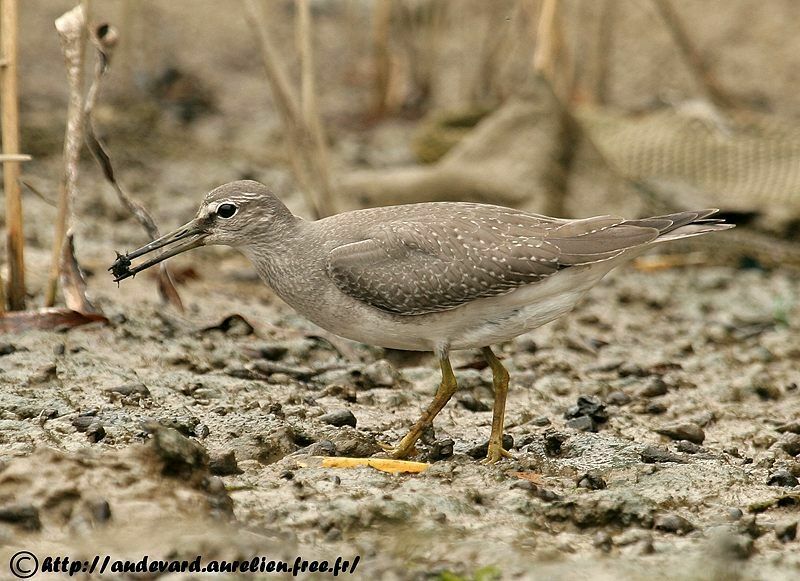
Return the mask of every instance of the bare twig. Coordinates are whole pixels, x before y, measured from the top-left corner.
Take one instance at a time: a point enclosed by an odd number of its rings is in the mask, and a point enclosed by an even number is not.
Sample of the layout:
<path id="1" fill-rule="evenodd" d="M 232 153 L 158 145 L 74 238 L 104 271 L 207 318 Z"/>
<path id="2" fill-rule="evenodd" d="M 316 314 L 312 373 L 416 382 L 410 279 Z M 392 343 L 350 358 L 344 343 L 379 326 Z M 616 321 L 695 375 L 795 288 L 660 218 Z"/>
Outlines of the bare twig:
<path id="1" fill-rule="evenodd" d="M 559 0 L 543 0 L 536 29 L 536 46 L 533 59 L 533 69 L 546 78 L 562 102 L 567 102 L 571 95 L 572 87 L 569 86 L 572 76 L 568 63 L 561 24 L 561 17 Z"/>
<path id="2" fill-rule="evenodd" d="M 84 106 L 87 145 L 100 166 L 106 179 L 112 186 L 122 204 L 144 228 L 151 240 L 160 237 L 160 232 L 153 218 L 142 204 L 131 198 L 126 192 L 116 178 L 111 160 L 102 142 L 98 139 L 94 128 L 93 113 L 101 88 L 103 79 L 108 69 L 111 57 L 118 38 L 116 30 L 108 24 L 102 24 L 94 30 L 91 39 L 97 51 L 97 58 L 92 82 L 88 92 Z M 182 311 L 184 307 L 166 264 L 162 263 L 159 267 L 159 290 L 163 299 Z"/>
<path id="3" fill-rule="evenodd" d="M 717 106 L 728 108 L 734 106 L 734 101 L 727 92 L 721 86 L 697 48 L 689 36 L 683 23 L 671 4 L 668 0 L 653 0 L 656 9 L 667 27 L 679 49 L 686 63 L 704 90 L 708 98 Z"/>
<path id="4" fill-rule="evenodd" d="M 18 23 L 17 0 L 3 0 L 0 9 L 0 36 L 2 44 L 2 56 L 4 60 L 0 75 L 2 79 L 2 149 L 6 156 L 19 154 L 19 129 L 17 83 L 17 46 Z M 6 202 L 6 217 L 9 271 L 8 301 L 10 310 L 21 310 L 25 308 L 25 286 L 23 221 L 21 196 L 19 184 L 20 166 L 18 161 L 7 158 L 3 160 L 4 186 Z"/>
<path id="5" fill-rule="evenodd" d="M 55 303 L 62 253 L 62 247 L 65 243 L 72 210 L 72 204 L 77 192 L 78 165 L 83 133 L 83 68 L 86 31 L 85 5 L 79 5 L 58 18 L 55 23 L 59 36 L 65 60 L 70 90 L 64 146 L 64 168 L 59 192 L 58 207 L 53 243 L 51 268 L 45 294 L 45 306 L 52 307 Z"/>
<path id="6" fill-rule="evenodd" d="M 69 231 L 62 247 L 60 270 L 60 278 L 62 285 L 65 303 L 68 309 L 84 314 L 99 313 L 97 309 L 86 296 L 86 283 L 75 256 L 73 232 Z"/>
<path id="7" fill-rule="evenodd" d="M 0 162 L 22 162 L 29 161 L 32 159 L 30 155 L 22 154 L 2 154 L 0 157 Z"/>
<path id="8" fill-rule="evenodd" d="M 391 0 L 375 0 L 372 19 L 373 81 L 373 116 L 380 118 L 386 114 L 391 71 L 390 41 L 392 5 Z"/>
<path id="9" fill-rule="evenodd" d="M 298 15 L 297 20 L 298 43 L 301 66 L 301 102 L 303 126 L 310 135 L 313 142 L 310 161 L 313 166 L 312 175 L 321 200 L 326 202 L 321 209 L 327 215 L 334 213 L 332 205 L 332 195 L 330 179 L 330 165 L 327 144 L 320 117 L 316 93 L 314 66 L 314 54 L 312 44 L 312 21 L 309 0 L 297 0 Z"/>
<path id="10" fill-rule="evenodd" d="M 283 122 L 284 132 L 289 149 L 293 172 L 300 188 L 306 196 L 311 209 L 317 217 L 323 217 L 334 213 L 330 197 L 325 191 L 320 191 L 320 183 L 324 189 L 324 179 L 319 177 L 320 168 L 323 155 L 319 153 L 312 131 L 303 118 L 301 109 L 297 106 L 298 100 L 295 96 L 287 77 L 284 66 L 268 35 L 266 18 L 257 0 L 243 0 L 247 19 L 257 36 L 267 79 L 272 91 L 273 100 Z"/>

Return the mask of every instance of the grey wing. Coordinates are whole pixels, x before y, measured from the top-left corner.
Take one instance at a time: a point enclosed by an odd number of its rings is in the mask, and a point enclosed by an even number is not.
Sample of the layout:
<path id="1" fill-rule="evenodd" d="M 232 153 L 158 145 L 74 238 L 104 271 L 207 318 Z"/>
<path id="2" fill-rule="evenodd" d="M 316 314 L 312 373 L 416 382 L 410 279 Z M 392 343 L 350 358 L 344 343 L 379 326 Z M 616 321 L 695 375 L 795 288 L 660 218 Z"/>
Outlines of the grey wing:
<path id="1" fill-rule="evenodd" d="M 529 214 L 498 211 L 495 215 L 446 220 L 422 219 L 392 222 L 376 228 L 363 240 L 339 246 L 329 253 L 328 273 L 340 290 L 354 298 L 390 313 L 405 315 L 416 315 L 450 310 L 475 299 L 500 295 L 522 286 L 539 282 L 566 267 L 614 258 L 628 248 L 654 239 L 659 234 L 656 228 L 624 225 L 622 218 L 606 216 L 570 221 L 556 220 Z"/>

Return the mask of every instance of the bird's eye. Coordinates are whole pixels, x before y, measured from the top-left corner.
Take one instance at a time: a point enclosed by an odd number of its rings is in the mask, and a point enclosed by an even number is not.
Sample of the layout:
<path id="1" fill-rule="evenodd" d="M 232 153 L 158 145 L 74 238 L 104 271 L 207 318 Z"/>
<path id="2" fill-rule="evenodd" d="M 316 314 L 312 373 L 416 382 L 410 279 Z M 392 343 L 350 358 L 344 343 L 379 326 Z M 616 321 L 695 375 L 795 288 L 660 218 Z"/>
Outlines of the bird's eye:
<path id="1" fill-rule="evenodd" d="M 216 214 L 220 217 L 225 219 L 230 218 L 235 214 L 237 210 L 237 206 L 231 203 L 224 203 L 219 206 L 216 211 Z"/>

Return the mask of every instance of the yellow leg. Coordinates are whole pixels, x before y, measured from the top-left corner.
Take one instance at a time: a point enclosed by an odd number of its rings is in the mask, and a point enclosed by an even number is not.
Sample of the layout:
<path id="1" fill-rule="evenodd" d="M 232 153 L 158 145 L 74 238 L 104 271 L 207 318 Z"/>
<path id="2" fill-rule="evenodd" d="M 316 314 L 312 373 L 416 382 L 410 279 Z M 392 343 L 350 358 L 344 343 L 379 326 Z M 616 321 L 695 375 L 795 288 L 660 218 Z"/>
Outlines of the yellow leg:
<path id="1" fill-rule="evenodd" d="M 505 409 L 508 390 L 509 378 L 508 372 L 488 345 L 481 350 L 493 373 L 494 402 L 492 425 L 488 448 L 487 457 L 484 462 L 489 464 L 494 463 L 505 457 L 514 457 L 503 448 L 502 444 Z"/>
<path id="2" fill-rule="evenodd" d="M 432 424 L 433 420 L 448 402 L 456 391 L 458 387 L 456 378 L 453 371 L 448 357 L 445 353 L 440 359 L 440 364 L 442 375 L 442 380 L 432 402 L 413 426 L 391 453 L 394 458 L 400 459 L 409 456 L 414 450 L 414 445 L 428 426 Z"/>

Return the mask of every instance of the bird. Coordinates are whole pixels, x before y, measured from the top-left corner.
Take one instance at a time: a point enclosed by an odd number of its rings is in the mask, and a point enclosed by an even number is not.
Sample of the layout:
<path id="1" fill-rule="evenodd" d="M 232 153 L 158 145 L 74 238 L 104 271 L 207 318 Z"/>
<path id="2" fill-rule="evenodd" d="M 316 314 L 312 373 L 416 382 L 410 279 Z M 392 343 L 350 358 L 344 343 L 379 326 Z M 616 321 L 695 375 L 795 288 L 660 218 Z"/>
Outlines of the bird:
<path id="1" fill-rule="evenodd" d="M 430 404 L 390 453 L 395 458 L 406 458 L 416 453 L 415 443 L 459 388 L 450 360 L 451 350 L 479 349 L 491 370 L 494 395 L 492 422 L 485 463 L 494 463 L 511 455 L 501 444 L 510 375 L 491 347 L 537 328 L 570 312 L 586 293 L 613 268 L 662 243 L 728 229 L 734 226 L 712 217 L 717 210 L 707 209 L 636 219 L 605 215 L 579 219 L 554 218 L 496 205 L 462 202 L 429 202 L 353 210 L 312 221 L 294 215 L 268 187 L 256 181 L 242 180 L 224 184 L 206 194 L 194 219 L 174 231 L 117 258 L 110 270 L 117 283 L 170 257 L 204 245 L 228 245 L 247 256 L 264 282 L 286 303 L 307 319 L 334 334 L 355 341 L 392 349 L 434 352 L 441 371 L 441 381 Z"/>

